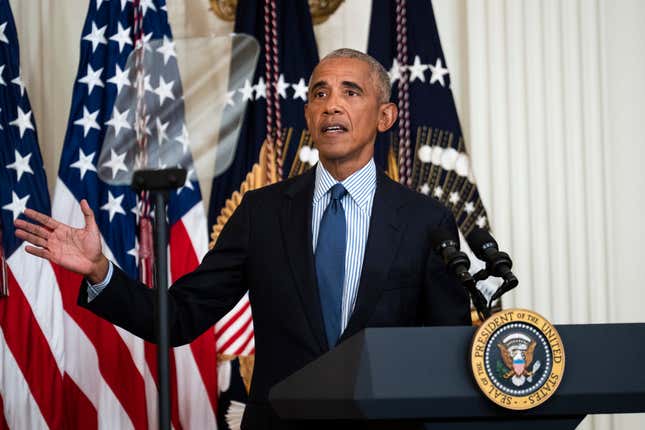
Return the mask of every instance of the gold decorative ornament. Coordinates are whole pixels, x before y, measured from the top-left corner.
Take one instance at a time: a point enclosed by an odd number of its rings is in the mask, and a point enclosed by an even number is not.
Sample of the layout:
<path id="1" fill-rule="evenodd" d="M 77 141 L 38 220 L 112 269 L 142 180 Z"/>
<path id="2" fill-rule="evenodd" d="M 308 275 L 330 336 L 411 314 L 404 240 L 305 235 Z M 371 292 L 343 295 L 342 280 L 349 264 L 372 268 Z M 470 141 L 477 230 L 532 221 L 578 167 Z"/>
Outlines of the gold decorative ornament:
<path id="1" fill-rule="evenodd" d="M 474 335 L 471 347 L 471 363 L 473 375 L 480 389 L 486 397 L 503 408 L 514 410 L 525 410 L 534 408 L 548 400 L 556 391 L 563 378 L 565 363 L 565 355 L 562 341 L 555 327 L 541 315 L 526 309 L 508 309 L 496 313 L 482 323 Z"/>
<path id="2" fill-rule="evenodd" d="M 237 4 L 237 0 L 210 0 L 211 10 L 221 19 L 227 21 L 235 21 L 235 16 Z"/>
<path id="3" fill-rule="evenodd" d="M 316 25 L 326 21 L 337 9 L 344 0 L 310 0 L 308 1 L 313 24 Z M 234 21 L 238 0 L 210 0 L 211 10 L 221 19 L 228 21 Z"/>
<path id="4" fill-rule="evenodd" d="M 224 226 L 241 202 L 243 196 L 247 191 L 257 189 L 269 184 L 277 181 L 277 175 L 275 159 L 275 154 L 273 151 L 273 147 L 266 139 L 261 148 L 258 162 L 254 164 L 251 170 L 247 175 L 239 190 L 235 191 L 226 201 L 225 204 L 216 220 L 216 224 L 212 226 L 210 249 L 214 246 Z M 271 181 L 267 180 L 271 177 Z"/>
<path id="5" fill-rule="evenodd" d="M 344 0 L 310 0 L 308 1 L 312 18 L 313 24 L 317 25 L 326 21 L 337 9 Z"/>

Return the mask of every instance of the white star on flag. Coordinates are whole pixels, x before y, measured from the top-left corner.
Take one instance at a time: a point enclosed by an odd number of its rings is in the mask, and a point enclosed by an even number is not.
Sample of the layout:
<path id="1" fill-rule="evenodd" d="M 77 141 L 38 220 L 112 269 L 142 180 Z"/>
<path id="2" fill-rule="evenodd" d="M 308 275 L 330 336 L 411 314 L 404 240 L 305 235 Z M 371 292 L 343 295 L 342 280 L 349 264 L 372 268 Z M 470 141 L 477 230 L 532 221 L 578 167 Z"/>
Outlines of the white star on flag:
<path id="1" fill-rule="evenodd" d="M 119 155 L 111 147 L 110 152 L 111 150 L 110 160 L 102 165 L 102 168 L 108 168 L 112 170 L 112 179 L 114 179 L 120 170 L 127 172 L 128 170 L 124 162 L 126 155 L 126 151 Z"/>
<path id="2" fill-rule="evenodd" d="M 469 214 L 473 213 L 475 209 L 475 207 L 473 203 L 469 201 L 464 206 L 464 211 Z"/>
<path id="3" fill-rule="evenodd" d="M 284 75 L 280 73 L 279 79 L 275 86 L 279 95 L 284 99 L 287 99 L 286 90 L 290 85 L 284 81 Z"/>
<path id="4" fill-rule="evenodd" d="M 96 120 L 96 119 L 100 111 L 98 108 L 95 112 L 91 113 L 88 110 L 84 105 L 83 110 L 84 110 L 82 118 L 78 119 L 74 122 L 75 125 L 79 125 L 83 127 L 84 131 L 84 137 L 87 137 L 87 135 L 91 129 L 101 130 Z"/>
<path id="5" fill-rule="evenodd" d="M 9 42 L 5 34 L 5 29 L 7 25 L 7 22 L 4 22 L 4 23 L 0 25 L 0 42 L 3 42 L 8 44 Z"/>
<path id="6" fill-rule="evenodd" d="M 396 58 L 393 61 L 392 67 L 388 73 L 390 77 L 390 83 L 392 84 L 401 78 L 401 72 L 402 68 L 399 64 Z"/>
<path id="7" fill-rule="evenodd" d="M 483 228 L 486 226 L 486 217 L 482 215 L 477 218 L 476 223 L 478 227 Z"/>
<path id="8" fill-rule="evenodd" d="M 101 80 L 100 75 L 102 74 L 103 68 L 101 68 L 95 71 L 88 63 L 86 75 L 78 80 L 79 83 L 84 83 L 88 85 L 88 95 L 91 94 L 95 86 L 104 87 L 103 81 Z"/>
<path id="9" fill-rule="evenodd" d="M 448 70 L 442 66 L 442 62 L 441 58 L 437 58 L 435 66 L 429 65 L 432 74 L 429 83 L 432 84 L 438 81 L 441 86 L 445 86 L 444 75 L 448 74 Z"/>
<path id="10" fill-rule="evenodd" d="M 191 177 L 194 173 L 194 169 L 189 169 L 186 175 L 186 179 L 184 185 L 178 188 L 177 191 L 177 195 L 179 195 L 184 188 L 188 188 L 192 190 L 194 190 L 194 188 L 193 184 L 190 179 Z M 177 166 L 180 167 L 182 166 Z"/>
<path id="11" fill-rule="evenodd" d="M 156 11 L 156 8 L 153 2 L 153 0 L 141 0 L 140 2 L 140 6 L 142 10 L 142 15 L 143 13 L 144 17 L 147 12 L 148 8 L 153 9 L 151 10 Z"/>
<path id="12" fill-rule="evenodd" d="M 449 202 L 453 204 L 454 205 L 458 203 L 460 199 L 459 195 L 460 194 L 456 192 L 452 192 L 449 196 Z"/>
<path id="13" fill-rule="evenodd" d="M 438 198 L 441 198 L 443 194 L 443 190 L 440 186 L 436 186 L 433 192 L 433 195 Z"/>
<path id="14" fill-rule="evenodd" d="M 100 8 L 103 2 L 107 1 L 105 0 L 96 0 L 96 10 L 97 12 Z"/>
<path id="15" fill-rule="evenodd" d="M 164 36 L 163 45 L 156 50 L 163 55 L 164 59 L 164 65 L 166 65 L 168 60 L 172 57 L 176 57 L 175 46 L 175 42 L 166 36 Z"/>
<path id="16" fill-rule="evenodd" d="M 236 92 L 235 90 L 231 91 L 228 91 L 226 97 L 227 97 L 226 104 L 227 105 L 234 106 L 235 104 L 234 100 L 234 96 Z"/>
<path id="17" fill-rule="evenodd" d="M 27 154 L 24 158 L 18 151 L 14 149 L 15 159 L 13 163 L 7 165 L 6 167 L 10 168 L 15 170 L 17 175 L 17 181 L 20 181 L 21 177 L 24 173 L 29 173 L 33 175 L 34 173 L 30 166 L 29 162 L 32 155 L 32 153 Z"/>
<path id="18" fill-rule="evenodd" d="M 158 116 L 156 119 L 156 124 L 157 134 L 158 144 L 161 145 L 165 142 L 163 141 L 168 139 L 166 132 L 167 127 L 168 129 L 169 121 L 165 123 L 162 123 Z"/>
<path id="19" fill-rule="evenodd" d="M 128 77 L 129 73 L 129 68 L 122 70 L 117 63 L 115 70 L 115 75 L 106 82 L 111 83 L 117 86 L 117 96 L 125 85 L 131 86 L 131 83 Z"/>
<path id="20" fill-rule="evenodd" d="M 19 74 L 19 75 L 11 81 L 12 83 L 17 85 L 20 87 L 20 91 L 21 97 L 23 96 L 25 91 L 25 87 L 23 81 L 22 81 L 20 73 Z"/>
<path id="21" fill-rule="evenodd" d="M 421 188 L 420 191 L 422 194 L 427 195 L 430 193 L 430 188 L 428 184 L 426 183 L 424 183 Z"/>
<path id="22" fill-rule="evenodd" d="M 260 77 L 257 84 L 255 86 L 255 90 L 256 94 L 255 96 L 255 100 L 257 100 L 262 97 L 266 99 L 266 85 L 263 78 L 261 77 Z"/>
<path id="23" fill-rule="evenodd" d="M 293 99 L 300 98 L 304 101 L 308 100 L 307 99 L 307 94 L 308 88 L 305 84 L 305 82 L 304 78 L 300 78 L 300 79 L 297 84 L 293 84 L 291 85 L 294 90 L 294 92 Z"/>
<path id="24" fill-rule="evenodd" d="M 92 52 L 95 51 L 99 44 L 106 44 L 107 46 L 107 41 L 104 34 L 107 28 L 107 24 L 99 29 L 98 29 L 95 22 L 92 23 L 92 28 L 91 32 L 84 36 L 83 39 L 91 42 L 92 46 Z"/>
<path id="25" fill-rule="evenodd" d="M 155 90 L 154 88 L 154 93 L 158 95 L 160 104 L 161 106 L 166 98 L 174 100 L 175 98 L 172 92 L 172 87 L 175 81 L 165 82 L 164 77 L 160 77 L 159 85 Z"/>
<path id="26" fill-rule="evenodd" d="M 144 83 L 144 91 L 155 92 L 150 83 L 150 75 L 145 75 L 143 79 Z"/>
<path id="27" fill-rule="evenodd" d="M 131 27 L 124 28 L 119 21 L 118 24 L 118 30 L 114 35 L 110 37 L 110 40 L 118 43 L 119 47 L 119 52 L 120 54 L 126 44 L 132 45 L 132 41 L 130 35 L 130 31 Z"/>
<path id="28" fill-rule="evenodd" d="M 90 153 L 89 155 L 85 155 L 82 148 L 79 148 L 79 159 L 75 162 L 69 165 L 70 167 L 80 169 L 80 177 L 83 181 L 84 176 L 87 171 L 97 172 L 92 160 L 94 159 L 95 152 Z"/>
<path id="29" fill-rule="evenodd" d="M 12 190 L 12 202 L 1 207 L 5 210 L 12 211 L 13 215 L 14 222 L 25 210 L 27 205 L 27 202 L 30 196 L 28 193 L 24 198 L 19 198 L 17 194 Z"/>
<path id="30" fill-rule="evenodd" d="M 6 86 L 6 83 L 3 77 L 3 73 L 5 66 L 6 65 L 2 65 L 1 67 L 0 65 L 0 85 Z"/>
<path id="31" fill-rule="evenodd" d="M 135 235 L 135 243 L 133 248 L 129 250 L 128 249 L 127 255 L 129 255 L 133 256 L 135 260 L 135 263 L 138 267 L 139 253 L 139 246 L 137 237 Z"/>
<path id="32" fill-rule="evenodd" d="M 149 33 L 145 34 L 142 39 L 136 41 L 135 45 L 135 49 L 139 49 L 142 45 L 146 51 L 152 51 L 152 49 L 149 43 L 153 35 L 152 31 Z"/>
<path id="33" fill-rule="evenodd" d="M 129 113 L 129 109 L 127 109 L 123 112 L 119 112 L 119 111 L 115 104 L 114 108 L 112 118 L 105 123 L 106 126 L 112 126 L 115 131 L 115 137 L 117 136 L 122 128 L 131 129 L 131 125 L 129 123 L 127 119 Z"/>
<path id="34" fill-rule="evenodd" d="M 34 127 L 31 122 L 31 117 L 32 113 L 33 112 L 29 111 L 25 113 L 18 105 L 17 110 L 17 118 L 13 121 L 8 124 L 18 127 L 20 132 L 20 138 L 22 138 L 26 130 L 29 129 L 34 130 Z"/>
<path id="35" fill-rule="evenodd" d="M 109 212 L 109 217 L 110 223 L 116 213 L 125 215 L 125 212 L 122 207 L 121 203 L 125 195 L 125 193 L 115 198 L 108 189 L 108 202 L 99 209 L 105 210 Z"/>
<path id="36" fill-rule="evenodd" d="M 412 82 L 417 78 L 423 82 L 425 82 L 424 72 L 428 67 L 428 66 L 421 64 L 419 56 L 415 56 L 413 65 L 407 67 L 410 72 L 410 82 Z"/>
<path id="37" fill-rule="evenodd" d="M 237 90 L 242 94 L 243 100 L 243 101 L 252 100 L 253 100 L 253 96 L 254 86 L 253 87 L 248 79 L 245 82 L 244 87 L 243 87 Z"/>
<path id="38" fill-rule="evenodd" d="M 182 145 L 183 153 L 185 154 L 188 150 L 190 143 L 188 130 L 185 124 L 183 124 L 182 127 L 182 134 L 175 139 Z"/>

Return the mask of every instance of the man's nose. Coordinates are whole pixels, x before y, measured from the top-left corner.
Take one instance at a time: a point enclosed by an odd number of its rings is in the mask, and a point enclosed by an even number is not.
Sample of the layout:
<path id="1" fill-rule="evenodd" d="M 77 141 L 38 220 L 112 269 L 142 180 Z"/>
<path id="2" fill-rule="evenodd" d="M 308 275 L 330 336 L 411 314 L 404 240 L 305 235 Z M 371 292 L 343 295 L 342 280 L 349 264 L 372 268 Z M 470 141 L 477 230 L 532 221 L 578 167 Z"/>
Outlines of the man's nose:
<path id="1" fill-rule="evenodd" d="M 340 105 L 340 101 L 337 95 L 333 92 L 328 95 L 325 101 L 324 113 L 331 115 L 341 113 L 342 110 Z"/>

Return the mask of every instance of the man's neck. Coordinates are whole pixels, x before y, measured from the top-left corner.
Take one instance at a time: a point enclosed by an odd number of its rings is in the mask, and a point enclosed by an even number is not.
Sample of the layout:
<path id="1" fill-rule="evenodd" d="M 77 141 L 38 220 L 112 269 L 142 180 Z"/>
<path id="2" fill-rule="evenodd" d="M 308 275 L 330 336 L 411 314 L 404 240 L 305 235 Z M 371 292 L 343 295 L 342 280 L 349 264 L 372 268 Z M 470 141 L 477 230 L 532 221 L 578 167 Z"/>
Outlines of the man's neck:
<path id="1" fill-rule="evenodd" d="M 344 180 L 367 165 L 372 158 L 371 157 L 366 160 L 358 160 L 350 162 L 342 160 L 327 160 L 319 159 L 326 171 L 335 179 L 340 182 Z"/>

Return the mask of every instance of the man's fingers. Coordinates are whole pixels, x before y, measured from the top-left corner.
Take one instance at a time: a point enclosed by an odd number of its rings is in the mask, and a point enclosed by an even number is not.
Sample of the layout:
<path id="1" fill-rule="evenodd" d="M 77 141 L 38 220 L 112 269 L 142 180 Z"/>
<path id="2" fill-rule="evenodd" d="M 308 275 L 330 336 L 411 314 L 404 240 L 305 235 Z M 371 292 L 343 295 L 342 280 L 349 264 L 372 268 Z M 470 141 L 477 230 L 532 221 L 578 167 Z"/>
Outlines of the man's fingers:
<path id="1" fill-rule="evenodd" d="M 56 228 L 60 224 L 52 218 L 46 215 L 28 208 L 24 211 L 24 215 L 31 219 L 32 219 L 52 230 Z"/>
<path id="2" fill-rule="evenodd" d="M 50 260 L 50 258 L 51 254 L 46 250 L 45 249 L 27 245 L 24 250 L 28 253 L 44 259 Z"/>
<path id="3" fill-rule="evenodd" d="M 40 247 L 46 247 L 47 241 L 41 237 L 38 236 L 21 229 L 17 229 L 15 232 L 15 236 L 30 243 L 36 245 Z"/>
<path id="4" fill-rule="evenodd" d="M 48 239 L 51 233 L 51 231 L 39 225 L 27 222 L 23 220 L 17 219 L 14 223 L 15 226 L 20 229 L 31 233 L 35 235 L 43 238 Z"/>
<path id="5" fill-rule="evenodd" d="M 94 215 L 92 210 L 86 200 L 87 199 L 82 199 L 80 204 L 81 210 L 85 218 L 85 220 L 86 226 L 95 223 L 94 219 Z"/>

